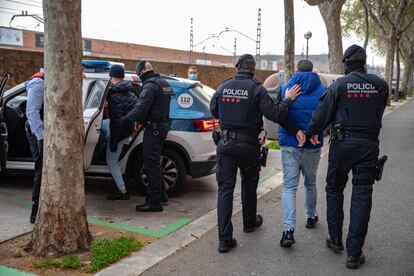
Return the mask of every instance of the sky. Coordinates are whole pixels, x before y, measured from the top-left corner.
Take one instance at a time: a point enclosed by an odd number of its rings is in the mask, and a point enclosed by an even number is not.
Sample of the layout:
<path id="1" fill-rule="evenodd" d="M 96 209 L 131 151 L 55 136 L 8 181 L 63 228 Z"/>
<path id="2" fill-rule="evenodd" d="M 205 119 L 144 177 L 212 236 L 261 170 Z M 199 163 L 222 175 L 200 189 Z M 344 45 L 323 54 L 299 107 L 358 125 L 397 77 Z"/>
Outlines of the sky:
<path id="1" fill-rule="evenodd" d="M 181 0 L 171 1 L 165 0 L 149 1 L 127 0 L 82 0 L 82 33 L 83 37 L 141 44 L 186 50 L 189 50 L 190 40 L 190 21 L 193 17 L 194 39 L 195 51 L 230 55 L 234 50 L 234 40 L 237 39 L 237 54 L 250 53 L 254 55 L 256 48 L 255 42 L 235 32 L 223 32 L 219 38 L 211 38 L 202 43 L 198 43 L 214 35 L 217 35 L 227 27 L 231 30 L 236 30 L 256 40 L 257 21 L 258 9 L 261 8 L 262 23 L 261 40 L 261 54 L 284 54 L 284 15 L 283 0 L 256 0 L 252 1 L 240 0 L 214 0 L 200 1 Z M 328 43 L 325 25 L 317 7 L 311 7 L 302 0 L 294 0 L 295 10 L 295 54 L 301 54 L 306 48 L 305 32 L 311 31 L 313 35 L 309 42 L 309 54 L 328 54 Z M 17 13 L 21 10 L 26 10 L 30 13 L 42 14 L 41 0 L 0 0 L 0 26 L 8 26 L 12 13 Z M 33 19 L 27 18 L 19 18 L 12 22 L 12 27 L 43 31 L 43 26 Z M 368 48 L 368 64 L 382 65 L 386 62 L 383 57 L 376 56 Z M 355 36 L 343 39 L 344 49 L 355 43 L 362 45 L 361 41 Z"/>

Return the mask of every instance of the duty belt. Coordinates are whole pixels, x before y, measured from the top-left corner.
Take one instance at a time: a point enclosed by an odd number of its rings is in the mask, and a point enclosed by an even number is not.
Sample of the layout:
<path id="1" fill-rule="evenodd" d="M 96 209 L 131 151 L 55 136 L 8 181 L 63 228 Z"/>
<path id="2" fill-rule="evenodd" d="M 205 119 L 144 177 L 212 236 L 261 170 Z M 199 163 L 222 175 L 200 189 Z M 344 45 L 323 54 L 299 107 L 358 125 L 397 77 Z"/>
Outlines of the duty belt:
<path id="1" fill-rule="evenodd" d="M 346 138 L 358 138 L 367 139 L 376 142 L 378 142 L 378 136 L 376 135 L 362 132 L 352 131 L 343 131 L 343 137 Z"/>
<path id="2" fill-rule="evenodd" d="M 154 129 L 164 128 L 168 127 L 168 122 L 148 122 L 147 127 Z"/>
<path id="3" fill-rule="evenodd" d="M 251 135 L 247 135 L 236 131 L 228 130 L 223 130 L 221 131 L 222 135 L 221 137 L 225 142 L 227 139 L 231 139 L 240 142 L 242 142 L 254 145 L 258 145 L 258 137 Z"/>

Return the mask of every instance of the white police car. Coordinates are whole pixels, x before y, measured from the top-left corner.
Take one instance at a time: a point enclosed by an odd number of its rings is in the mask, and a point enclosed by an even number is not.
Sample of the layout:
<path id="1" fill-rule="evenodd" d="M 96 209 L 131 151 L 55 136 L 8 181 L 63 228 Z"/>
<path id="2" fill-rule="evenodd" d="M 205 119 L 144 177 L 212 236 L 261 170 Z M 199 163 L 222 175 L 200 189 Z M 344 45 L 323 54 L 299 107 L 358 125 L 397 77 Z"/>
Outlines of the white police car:
<path id="1" fill-rule="evenodd" d="M 161 164 L 166 188 L 169 193 L 175 192 L 182 186 L 185 176 L 189 175 L 195 178 L 204 176 L 214 173 L 216 156 L 215 147 L 211 137 L 212 130 L 218 126 L 218 121 L 213 119 L 209 109 L 212 89 L 196 82 L 174 77 L 165 77 L 175 93 L 170 106 L 170 130 L 163 149 Z M 110 173 L 100 147 L 99 139 L 102 120 L 105 119 L 105 101 L 109 88 L 109 79 L 108 70 L 113 63 L 106 61 L 97 61 L 89 60 L 82 62 L 83 68 L 83 94 L 85 137 L 84 165 L 86 174 L 97 175 Z M 26 90 L 23 83 L 3 93 L 4 85 L 0 89 L 0 164 L 1 172 L 20 170 L 33 170 L 34 164 L 32 160 L 28 143 L 26 138 L 24 126 L 27 119 L 25 115 L 26 99 Z M 145 191 L 145 187 L 148 183 L 142 160 L 142 146 L 143 132 L 139 131 L 137 136 L 126 145 L 120 159 L 120 163 L 128 183 L 138 187 L 141 191 Z M 138 84 L 138 78 L 134 73 L 126 72 L 125 79 Z"/>

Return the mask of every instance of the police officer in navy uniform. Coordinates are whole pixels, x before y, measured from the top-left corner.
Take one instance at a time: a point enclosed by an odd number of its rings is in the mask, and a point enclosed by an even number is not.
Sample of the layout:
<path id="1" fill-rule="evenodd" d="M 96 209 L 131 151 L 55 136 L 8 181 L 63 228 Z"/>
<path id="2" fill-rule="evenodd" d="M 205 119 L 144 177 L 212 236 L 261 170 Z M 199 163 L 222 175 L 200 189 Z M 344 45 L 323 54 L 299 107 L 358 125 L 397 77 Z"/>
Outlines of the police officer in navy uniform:
<path id="1" fill-rule="evenodd" d="M 336 80 L 321 97 L 320 104 L 313 114 L 312 120 L 308 126 L 307 134 L 313 144 L 319 143 L 316 134 L 331 124 L 331 140 L 328 171 L 326 180 L 327 218 L 329 234 L 326 240 L 327 246 L 337 254 L 345 250 L 342 242 L 342 232 L 344 215 L 343 208 L 343 191 L 348 180 L 348 174 L 352 169 L 352 193 L 349 231 L 346 243 L 348 258 L 346 264 L 348 268 L 355 269 L 366 261 L 362 250 L 367 232 L 372 204 L 372 193 L 375 180 L 379 180 L 378 171 L 379 142 L 378 137 L 380 132 L 382 117 L 388 97 L 388 86 L 386 82 L 375 75 L 366 73 L 366 50 L 357 45 L 353 45 L 344 52 L 343 59 L 345 67 L 345 76 Z"/>
<path id="2" fill-rule="evenodd" d="M 122 123 L 128 123 L 133 121 L 137 121 L 145 126 L 143 141 L 143 161 L 146 174 L 148 178 L 147 196 L 144 204 L 136 206 L 136 212 L 160 212 L 164 210 L 160 202 L 166 202 L 168 199 L 165 193 L 165 187 L 161 169 L 160 159 L 163 145 L 169 131 L 169 127 L 168 123 L 169 119 L 171 97 L 174 95 L 172 89 L 166 80 L 162 79 L 160 75 L 154 72 L 153 66 L 148 61 L 144 60 L 139 62 L 136 68 L 136 72 L 143 84 L 142 92 L 140 93 L 138 102 L 134 109 L 121 119 Z"/>
<path id="3" fill-rule="evenodd" d="M 254 79 L 255 63 L 253 56 L 246 54 L 240 57 L 236 63 L 237 73 L 234 77 L 226 81 L 218 88 L 211 101 L 210 109 L 213 116 L 220 120 L 220 139 L 218 143 L 217 150 L 218 213 L 219 241 L 218 251 L 225 254 L 238 243 L 232 236 L 233 232 L 233 226 L 231 221 L 233 202 L 233 194 L 236 182 L 237 167 L 240 169 L 242 182 L 241 193 L 244 232 L 252 232 L 263 224 L 262 216 L 256 214 L 257 200 L 256 191 L 259 179 L 260 163 L 260 154 L 259 135 L 263 126 L 263 115 L 273 121 L 284 119 L 287 115 L 290 104 L 299 94 L 300 90 L 298 85 L 286 93 L 286 97 L 280 102 L 274 102 L 260 82 Z"/>

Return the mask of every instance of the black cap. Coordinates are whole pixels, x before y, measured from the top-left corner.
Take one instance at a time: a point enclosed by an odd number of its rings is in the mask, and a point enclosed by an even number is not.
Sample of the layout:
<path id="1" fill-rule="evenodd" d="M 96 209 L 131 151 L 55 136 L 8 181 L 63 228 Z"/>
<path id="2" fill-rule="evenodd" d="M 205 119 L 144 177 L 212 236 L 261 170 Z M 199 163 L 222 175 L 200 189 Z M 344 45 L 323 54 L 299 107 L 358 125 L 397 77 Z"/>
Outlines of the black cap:
<path id="1" fill-rule="evenodd" d="M 343 55 L 342 63 L 343 62 L 344 62 L 353 54 L 358 51 L 362 51 L 361 50 L 365 51 L 366 50 L 362 47 L 358 45 L 354 44 L 352 45 L 346 49 Z"/>
<path id="2" fill-rule="evenodd" d="M 255 62 L 254 57 L 252 55 L 248 54 L 243 54 L 243 55 L 239 57 L 235 65 L 236 69 L 237 68 L 241 65 L 241 63 L 247 60 L 249 60 Z"/>
<path id="3" fill-rule="evenodd" d="M 142 60 L 138 62 L 137 66 L 135 71 L 137 75 L 140 75 L 140 71 L 145 67 L 145 65 L 148 61 L 146 60 Z"/>
<path id="4" fill-rule="evenodd" d="M 110 77 L 121 78 L 123 79 L 125 76 L 124 68 L 120 65 L 113 65 L 110 67 L 109 74 Z"/>

